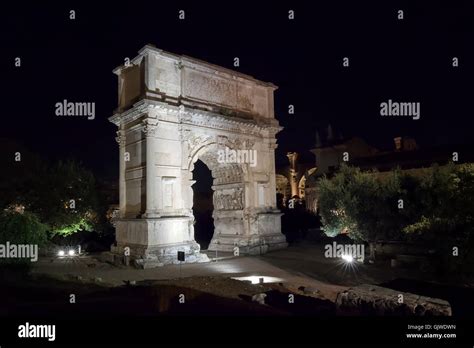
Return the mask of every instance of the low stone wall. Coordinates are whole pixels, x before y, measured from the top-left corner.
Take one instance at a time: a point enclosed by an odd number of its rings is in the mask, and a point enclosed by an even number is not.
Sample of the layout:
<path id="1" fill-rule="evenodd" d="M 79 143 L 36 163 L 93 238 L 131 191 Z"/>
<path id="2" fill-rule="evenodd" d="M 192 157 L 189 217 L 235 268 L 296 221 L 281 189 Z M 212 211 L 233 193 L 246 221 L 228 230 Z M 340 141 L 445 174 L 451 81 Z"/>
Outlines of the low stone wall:
<path id="1" fill-rule="evenodd" d="M 391 316 L 452 316 L 452 311 L 449 302 L 441 299 L 427 297 L 405 292 L 401 292 L 390 289 L 368 284 L 364 284 L 359 286 L 348 289 L 338 294 L 336 301 L 336 311 L 338 315 L 354 316 L 361 315 L 372 316 L 370 315 Z"/>
<path id="2" fill-rule="evenodd" d="M 391 241 L 380 241 L 376 242 L 370 242 L 370 249 L 374 248 L 375 256 L 377 258 L 392 258 L 399 254 L 412 255 L 428 255 L 430 252 L 430 248 L 426 246 L 422 245 L 415 244 L 403 242 Z"/>

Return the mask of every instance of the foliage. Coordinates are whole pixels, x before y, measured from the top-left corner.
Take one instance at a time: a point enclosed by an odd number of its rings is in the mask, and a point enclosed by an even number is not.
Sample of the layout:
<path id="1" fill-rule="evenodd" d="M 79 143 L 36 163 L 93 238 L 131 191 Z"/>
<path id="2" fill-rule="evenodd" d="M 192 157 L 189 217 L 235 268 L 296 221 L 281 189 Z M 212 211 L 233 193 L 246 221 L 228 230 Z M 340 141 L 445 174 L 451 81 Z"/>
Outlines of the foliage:
<path id="1" fill-rule="evenodd" d="M 0 174 L 2 194 L 0 200 L 0 209 L 4 209 L 12 205 L 23 205 L 26 212 L 30 212 L 36 215 L 41 223 L 45 224 L 52 235 L 68 235 L 80 231 L 90 231 L 94 229 L 99 221 L 99 217 L 104 209 L 101 210 L 94 177 L 92 173 L 84 168 L 81 164 L 71 160 L 50 165 L 41 161 L 37 157 L 23 150 L 21 161 L 11 164 Z M 7 163 L 13 163 L 10 159 Z"/>
<path id="2" fill-rule="evenodd" d="M 343 165 L 333 178 L 322 177 L 319 182 L 320 198 L 320 212 L 325 232 L 331 236 L 344 232 L 348 233 L 353 239 L 367 241 L 382 239 L 422 241 L 428 241 L 438 246 L 447 245 L 447 240 L 456 241 L 464 245 L 468 243 L 472 228 L 474 209 L 474 165 L 450 165 L 420 170 L 417 174 L 409 174 L 396 170 L 389 173 L 363 172 L 356 168 Z M 399 208 L 399 200 L 403 201 L 403 208 Z"/>
<path id="3" fill-rule="evenodd" d="M 36 215 L 29 212 L 20 213 L 12 211 L 2 211 L 0 214 L 0 226 L 1 230 L 0 237 L 0 244 L 5 244 L 7 241 L 13 244 L 34 244 L 43 245 L 47 239 L 47 226 L 41 223 Z"/>
<path id="4" fill-rule="evenodd" d="M 35 244 L 41 247 L 47 240 L 47 226 L 41 223 L 36 215 L 29 212 L 20 213 L 18 212 L 7 210 L 0 211 L 0 244 L 4 245 L 8 242 L 11 244 Z M 5 271 L 18 271 L 21 273 L 28 272 L 31 260 L 26 258 L 13 258 L 3 259 L 0 259 L 0 278 L 9 277 L 5 275 Z"/>
<path id="5" fill-rule="evenodd" d="M 399 229 L 400 222 L 397 218 L 397 198 L 401 192 L 399 171 L 397 171 L 383 182 L 377 178 L 377 172 L 362 172 L 359 168 L 355 168 L 344 165 L 334 177 L 330 179 L 325 177 L 319 181 L 320 196 L 319 197 L 321 217 L 325 232 L 330 236 L 334 236 L 340 233 L 346 232 L 355 240 L 364 241 L 373 240 L 381 237 L 382 231 L 385 237 L 393 236 Z"/>
<path id="6" fill-rule="evenodd" d="M 95 188 L 95 180 L 92 173 L 83 168 L 80 164 L 72 161 L 60 162 L 48 169 L 34 186 L 29 198 L 26 207 L 39 215 L 42 221 L 46 222 L 53 234 L 67 235 L 82 230 L 91 230 L 96 217 L 95 211 L 97 207 L 97 196 Z"/>
<path id="7" fill-rule="evenodd" d="M 403 230 L 414 238 L 431 239 L 449 238 L 454 240 L 467 238 L 471 230 L 474 216 L 474 164 L 458 166 L 451 165 L 442 167 L 435 166 L 427 175 L 423 176 L 420 185 L 417 189 L 416 193 L 419 210 L 419 215 L 415 222 L 406 226 Z"/>

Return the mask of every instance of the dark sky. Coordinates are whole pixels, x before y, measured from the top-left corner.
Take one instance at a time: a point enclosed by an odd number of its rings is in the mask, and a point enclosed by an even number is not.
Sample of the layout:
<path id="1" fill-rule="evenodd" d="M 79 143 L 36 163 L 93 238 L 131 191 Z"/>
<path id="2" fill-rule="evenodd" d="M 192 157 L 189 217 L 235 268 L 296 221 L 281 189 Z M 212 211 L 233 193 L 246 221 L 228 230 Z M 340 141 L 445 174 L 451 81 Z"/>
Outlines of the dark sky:
<path id="1" fill-rule="evenodd" d="M 285 163 L 284 152 L 308 150 L 314 142 L 315 128 L 324 129 L 330 122 L 337 134 L 340 130 L 344 136 L 358 135 L 378 147 L 391 147 L 393 137 L 401 135 L 413 136 L 423 148 L 443 144 L 472 142 L 473 120 L 473 83 L 474 6 L 472 1 L 311 1 L 301 2 L 251 1 L 191 2 L 159 1 L 95 2 L 88 5 L 65 2 L 9 2 L 1 5 L 2 117 L 0 138 L 10 138 L 49 158 L 75 157 L 99 175 L 112 178 L 118 176 L 118 147 L 114 139 L 116 128 L 107 120 L 117 105 L 117 80 L 111 69 L 122 64 L 125 57 L 133 58 L 144 44 L 151 43 L 164 50 L 195 57 L 233 69 L 233 57 L 240 57 L 240 71 L 280 86 L 275 95 L 276 116 L 285 130 L 279 134 L 278 163 Z M 379 104 L 388 99 L 421 103 L 421 119 L 380 117 Z M 96 103 L 96 119 L 54 116 L 54 104 L 63 100 Z M 14 68 L 14 57 L 22 57 L 22 68 Z M 186 10 L 186 18 L 183 22 L 177 18 L 179 9 Z M 342 67 L 342 57 L 350 57 L 350 68 Z M 288 104 L 295 104 L 295 115 L 287 115 Z M 458 57 L 460 66 L 454 69 L 451 64 L 453 56 Z M 295 21 L 288 20 L 288 9 L 295 10 Z M 76 10 L 76 20 L 69 20 L 70 9 Z M 404 20 L 397 20 L 398 9 L 404 10 Z"/>

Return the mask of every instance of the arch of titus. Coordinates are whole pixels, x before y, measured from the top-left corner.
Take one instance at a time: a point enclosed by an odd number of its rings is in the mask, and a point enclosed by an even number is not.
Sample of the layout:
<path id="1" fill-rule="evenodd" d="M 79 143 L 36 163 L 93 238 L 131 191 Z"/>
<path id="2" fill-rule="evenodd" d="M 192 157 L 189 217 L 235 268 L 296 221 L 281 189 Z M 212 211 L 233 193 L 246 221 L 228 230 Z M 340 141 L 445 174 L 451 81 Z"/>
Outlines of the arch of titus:
<path id="1" fill-rule="evenodd" d="M 275 134 L 282 129 L 274 117 L 273 92 L 278 87 L 240 73 L 185 56 L 174 55 L 147 44 L 128 65 L 115 68 L 114 73 L 118 76 L 119 106 L 110 121 L 118 127 L 117 138 L 120 151 L 120 210 L 116 225 L 116 242 L 112 248 L 113 253 L 122 255 L 128 249 L 131 258 L 143 263 L 177 263 L 177 251 L 185 251 L 187 262 L 207 261 L 207 256 L 200 253 L 200 245 L 194 240 L 193 191 L 193 167 L 198 159 L 205 163 L 211 171 L 213 179 L 213 214 L 215 230 L 208 250 L 233 251 L 237 245 L 241 254 L 258 254 L 287 246 L 286 241 L 281 231 L 281 214 L 276 207 L 276 193 L 274 153 L 276 146 Z M 224 162 L 218 159 L 218 151 L 226 148 L 236 150 L 256 150 L 257 164 Z"/>

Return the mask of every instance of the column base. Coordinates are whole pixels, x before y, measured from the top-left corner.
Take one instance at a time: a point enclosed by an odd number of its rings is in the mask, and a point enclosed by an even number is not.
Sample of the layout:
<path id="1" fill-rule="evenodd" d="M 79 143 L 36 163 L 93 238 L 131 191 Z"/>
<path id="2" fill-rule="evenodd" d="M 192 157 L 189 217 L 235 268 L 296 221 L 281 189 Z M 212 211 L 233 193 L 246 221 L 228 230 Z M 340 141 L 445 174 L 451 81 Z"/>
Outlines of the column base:
<path id="1" fill-rule="evenodd" d="M 258 236 L 247 238 L 238 238 L 240 239 L 224 236 L 214 236 L 211 241 L 208 250 L 213 251 L 234 252 L 235 247 L 239 247 L 239 254 L 248 255 L 257 255 L 264 254 L 270 251 L 282 249 L 286 248 L 288 245 L 285 236 L 281 234 L 266 235 L 264 236 Z"/>
<path id="2" fill-rule="evenodd" d="M 250 221 L 236 218 L 228 213 L 215 214 L 215 232 L 210 244 L 208 250 L 215 251 L 233 252 L 235 247 L 239 247 L 239 254 L 256 255 L 265 253 L 269 251 L 286 248 L 288 245 L 286 238 L 281 232 L 281 213 L 277 212 L 264 212 L 253 215 Z M 245 233 L 245 223 L 250 224 L 250 234 Z"/>
<path id="3" fill-rule="evenodd" d="M 151 268 L 171 264 L 205 262 L 209 262 L 207 255 L 200 253 L 200 247 L 198 243 L 194 241 L 194 237 L 191 229 L 191 218 L 186 216 L 180 217 L 170 217 L 135 219 L 121 219 L 116 221 L 116 244 L 112 246 L 111 251 L 116 259 L 126 261 L 126 252 L 129 252 L 129 263 L 141 268 Z M 178 261 L 178 251 L 184 251 L 185 255 L 185 262 Z"/>

